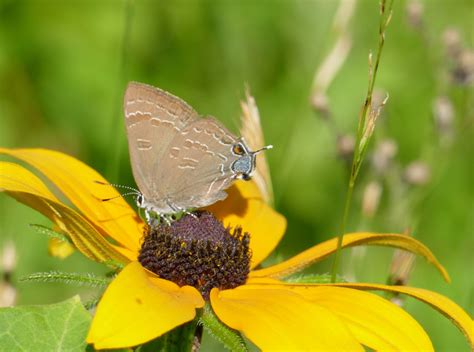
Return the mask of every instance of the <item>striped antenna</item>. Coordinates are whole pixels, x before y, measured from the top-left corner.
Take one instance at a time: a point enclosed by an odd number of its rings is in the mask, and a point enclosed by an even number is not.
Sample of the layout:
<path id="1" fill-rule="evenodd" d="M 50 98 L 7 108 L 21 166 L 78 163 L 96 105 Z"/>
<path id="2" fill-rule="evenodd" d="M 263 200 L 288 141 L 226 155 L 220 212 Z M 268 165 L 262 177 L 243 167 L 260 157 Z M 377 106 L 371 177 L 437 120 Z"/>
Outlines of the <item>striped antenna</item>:
<path id="1" fill-rule="evenodd" d="M 117 188 L 121 188 L 130 190 L 131 192 L 124 193 L 114 197 L 102 199 L 100 200 L 104 202 L 123 197 L 131 195 L 134 195 L 138 197 L 142 196 L 142 193 L 138 190 L 134 188 L 129 186 L 116 184 L 108 183 L 96 180 L 95 183 L 106 186 L 111 186 Z"/>

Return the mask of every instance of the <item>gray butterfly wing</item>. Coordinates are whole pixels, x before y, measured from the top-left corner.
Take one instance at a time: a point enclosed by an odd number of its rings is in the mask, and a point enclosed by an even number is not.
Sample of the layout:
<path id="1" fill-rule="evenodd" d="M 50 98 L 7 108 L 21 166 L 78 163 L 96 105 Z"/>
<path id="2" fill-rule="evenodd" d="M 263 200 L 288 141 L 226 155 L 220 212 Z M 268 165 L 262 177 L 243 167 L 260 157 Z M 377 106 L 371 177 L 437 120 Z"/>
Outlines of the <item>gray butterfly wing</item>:
<path id="1" fill-rule="evenodd" d="M 163 159 L 163 165 L 157 165 L 156 174 L 158 178 L 160 193 L 167 193 L 169 202 L 178 208 L 185 209 L 203 207 L 214 203 L 227 197 L 225 190 L 234 182 L 234 174 L 231 170 L 231 165 L 237 158 L 232 152 L 233 145 L 239 140 L 219 122 L 211 117 L 199 119 L 190 123 L 179 133 L 173 139 L 169 146 Z"/>
<path id="2" fill-rule="evenodd" d="M 198 114 L 186 103 L 177 97 L 160 89 L 142 83 L 130 82 L 126 90 L 124 100 L 124 111 L 131 163 L 134 177 L 138 187 L 147 200 L 163 198 L 167 195 L 167 188 L 163 188 L 158 184 L 160 180 L 155 173 L 159 171 L 163 174 L 167 165 L 163 161 L 169 158 L 169 145 L 175 136 L 183 131 L 185 126 L 198 118 Z M 174 170 L 168 170 L 171 174 Z"/>

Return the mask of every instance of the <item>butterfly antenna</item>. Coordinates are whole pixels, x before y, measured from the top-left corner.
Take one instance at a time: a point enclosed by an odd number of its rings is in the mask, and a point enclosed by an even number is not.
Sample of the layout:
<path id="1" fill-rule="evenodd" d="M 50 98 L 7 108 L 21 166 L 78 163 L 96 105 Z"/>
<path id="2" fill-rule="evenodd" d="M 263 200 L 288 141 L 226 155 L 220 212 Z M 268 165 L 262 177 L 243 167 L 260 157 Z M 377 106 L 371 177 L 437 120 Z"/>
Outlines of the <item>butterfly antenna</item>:
<path id="1" fill-rule="evenodd" d="M 130 192 L 122 194 L 120 194 L 117 196 L 109 198 L 102 199 L 100 200 L 104 202 L 108 201 L 122 197 L 129 196 L 129 195 L 133 195 L 140 196 L 140 193 L 138 193 L 134 191 L 135 192 Z"/>
<path id="2" fill-rule="evenodd" d="M 268 150 L 273 148 L 273 145 L 269 145 L 262 147 L 263 148 L 257 150 L 252 153 L 257 154 L 263 151 Z"/>
<path id="3" fill-rule="evenodd" d="M 106 186 L 111 186 L 117 188 L 121 188 L 136 192 L 137 194 L 141 194 L 141 192 L 135 188 L 129 186 L 117 184 L 103 182 L 101 181 L 97 181 L 96 179 L 95 183 Z"/>
<path id="4" fill-rule="evenodd" d="M 117 188 L 122 188 L 131 191 L 123 194 L 109 198 L 102 199 L 100 200 L 104 202 L 123 197 L 130 195 L 134 195 L 138 197 L 142 195 L 142 193 L 138 190 L 132 187 L 124 185 L 114 184 L 104 182 L 95 180 L 95 183 L 106 186 L 111 186 Z"/>

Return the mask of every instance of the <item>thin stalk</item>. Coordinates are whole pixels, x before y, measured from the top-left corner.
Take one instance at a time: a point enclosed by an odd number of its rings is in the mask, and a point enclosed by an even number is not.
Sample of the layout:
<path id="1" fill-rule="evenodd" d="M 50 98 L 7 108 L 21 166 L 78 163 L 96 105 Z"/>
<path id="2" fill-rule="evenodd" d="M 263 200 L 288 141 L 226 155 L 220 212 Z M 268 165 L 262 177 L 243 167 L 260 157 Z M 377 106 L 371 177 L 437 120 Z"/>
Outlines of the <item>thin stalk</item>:
<path id="1" fill-rule="evenodd" d="M 116 137 L 120 135 L 123 128 L 123 124 L 122 119 L 117 119 L 121 114 L 122 104 L 118 103 L 122 99 L 123 91 L 123 86 L 126 79 L 127 64 L 129 45 L 132 28 L 132 24 L 134 9 L 134 0 L 124 0 L 124 29 L 122 37 L 121 50 L 121 56 L 119 70 L 119 77 L 114 101 L 114 105 L 110 121 L 110 130 L 109 140 L 112 147 L 113 154 L 108 165 L 106 174 L 109 179 L 113 180 L 117 180 L 120 163 L 120 157 L 122 148 L 121 139 Z"/>
<path id="2" fill-rule="evenodd" d="M 340 228 L 340 233 L 337 243 L 337 247 L 332 265 L 331 276 L 331 282 L 336 282 L 337 274 L 339 268 L 342 244 L 351 205 L 353 192 L 356 180 L 363 160 L 366 152 L 368 143 L 373 133 L 373 128 L 369 127 L 368 123 L 374 123 L 378 113 L 372 113 L 372 97 L 382 52 L 385 41 L 385 31 L 391 19 L 393 0 L 388 0 L 388 7 L 386 0 L 381 0 L 380 7 L 379 39 L 376 57 L 374 66 L 372 63 L 372 54 L 369 55 L 369 79 L 367 95 L 359 115 L 355 147 L 352 161 L 350 177 L 346 196 L 343 215 Z M 369 121 L 367 122 L 367 117 L 369 117 Z"/>
<path id="3" fill-rule="evenodd" d="M 353 188 L 354 183 L 350 182 L 346 193 L 346 197 L 343 216 L 340 229 L 340 234 L 341 234 L 338 238 L 337 244 L 337 248 L 334 259 L 331 275 L 331 282 L 335 284 L 336 280 L 338 271 L 338 267 L 340 260 L 341 251 L 343 239 L 343 234 L 345 233 L 345 229 L 349 212 L 354 186 Z"/>

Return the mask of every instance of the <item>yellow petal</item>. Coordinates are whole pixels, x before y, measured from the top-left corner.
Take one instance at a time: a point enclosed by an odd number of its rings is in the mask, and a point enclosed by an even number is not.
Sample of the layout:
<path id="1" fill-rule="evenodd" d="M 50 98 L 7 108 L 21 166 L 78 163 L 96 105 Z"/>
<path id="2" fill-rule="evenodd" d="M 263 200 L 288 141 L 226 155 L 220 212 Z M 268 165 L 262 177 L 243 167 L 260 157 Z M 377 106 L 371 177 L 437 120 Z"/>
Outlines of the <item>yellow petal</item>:
<path id="1" fill-rule="evenodd" d="M 107 182 L 100 174 L 85 164 L 74 158 L 65 154 L 55 151 L 43 149 L 12 149 L 0 148 L 0 152 L 18 158 L 35 167 L 51 180 L 90 221 L 98 228 L 101 233 L 109 236 L 122 245 L 138 252 L 139 248 L 139 241 L 143 232 L 141 221 L 137 215 L 124 199 L 120 197 L 106 202 L 101 200 L 119 196 L 119 194 L 113 187 L 97 184 L 96 181 Z"/>
<path id="2" fill-rule="evenodd" d="M 85 219 L 73 210 L 62 204 L 50 193 L 40 179 L 30 172 L 21 166 L 12 163 L 0 162 L 0 190 L 5 191 L 14 198 L 40 212 L 47 217 L 60 228 L 62 232 L 67 233 L 78 250 L 91 259 L 100 262 L 107 262 L 116 261 L 125 263 L 130 261 L 121 254 Z"/>
<path id="3" fill-rule="evenodd" d="M 357 233 L 344 234 L 343 248 L 361 245 L 377 245 L 395 247 L 403 249 L 425 257 L 428 261 L 436 267 L 446 281 L 450 281 L 449 275 L 445 269 L 438 261 L 429 249 L 420 242 L 410 236 L 395 234 Z M 302 270 L 310 265 L 323 259 L 336 251 L 337 245 L 337 237 L 333 239 L 323 242 L 285 261 L 270 267 L 250 272 L 250 277 L 266 277 L 281 278 Z"/>
<path id="4" fill-rule="evenodd" d="M 18 165 L 13 163 L 0 161 L 0 191 L 6 191 L 23 192 L 38 196 L 55 201 L 59 201 L 57 199 L 49 190 L 40 179 L 24 168 Z"/>
<path id="5" fill-rule="evenodd" d="M 348 327 L 357 340 L 362 344 L 374 350 L 388 351 L 397 350 L 429 351 L 433 349 L 430 339 L 418 322 L 402 309 L 390 302 L 374 294 L 348 288 L 328 286 L 297 284 L 290 284 L 269 279 L 265 279 L 268 284 L 261 283 L 249 284 L 242 287 L 247 289 L 278 288 L 285 288 L 300 295 L 310 301 L 326 308 L 337 315 Z"/>
<path id="6" fill-rule="evenodd" d="M 275 248 L 281 239 L 286 229 L 286 218 L 268 206 L 262 198 L 257 187 L 253 181 L 237 181 L 234 185 L 227 190 L 228 196 L 225 200 L 208 207 L 208 210 L 215 214 L 215 216 L 222 220 L 225 226 L 241 226 L 245 232 L 251 233 L 250 246 L 252 250 L 252 255 L 251 268 L 255 267 L 265 259 Z"/>
<path id="7" fill-rule="evenodd" d="M 126 257 L 105 239 L 88 221 L 75 211 L 61 204 L 40 197 L 36 197 L 26 193 L 14 193 L 10 192 L 10 195 L 19 201 L 35 209 L 43 214 L 60 227 L 61 231 L 67 233 L 77 249 L 83 254 L 94 261 L 105 263 L 110 262 L 115 262 L 126 263 L 137 258 L 134 256 L 130 257 Z"/>
<path id="8" fill-rule="evenodd" d="M 448 298 L 435 292 L 430 291 L 423 289 L 405 286 L 394 286 L 366 283 L 342 283 L 340 284 L 334 284 L 334 286 L 346 287 L 364 290 L 380 290 L 390 292 L 402 293 L 408 295 L 428 304 L 450 319 L 467 338 L 470 344 L 472 349 L 474 349 L 474 325 L 470 316 L 459 306 Z"/>
<path id="9" fill-rule="evenodd" d="M 172 282 L 155 277 L 144 269 L 138 262 L 132 262 L 125 268 L 109 286 L 100 301 L 86 342 L 94 344 L 96 349 L 107 349 L 133 346 L 144 343 L 161 335 L 182 324 L 192 320 L 196 313 L 194 309 L 204 307 L 204 302 L 200 294 L 195 288 L 188 286 L 179 287 Z"/>
<path id="10" fill-rule="evenodd" d="M 50 238 L 48 242 L 48 253 L 52 256 L 60 259 L 64 259 L 70 256 L 74 251 L 74 247 L 69 243 L 61 240 L 57 238 Z"/>
<path id="11" fill-rule="evenodd" d="M 363 351 L 362 347 L 355 339 L 346 326 L 339 318 L 324 307 L 311 303 L 292 291 L 283 289 L 267 289 L 263 288 L 251 290 L 239 288 L 221 291 L 213 289 L 210 296 L 211 304 L 216 314 L 222 322 L 232 328 L 240 331 L 257 346 L 264 351 L 281 350 L 359 351 Z"/>

